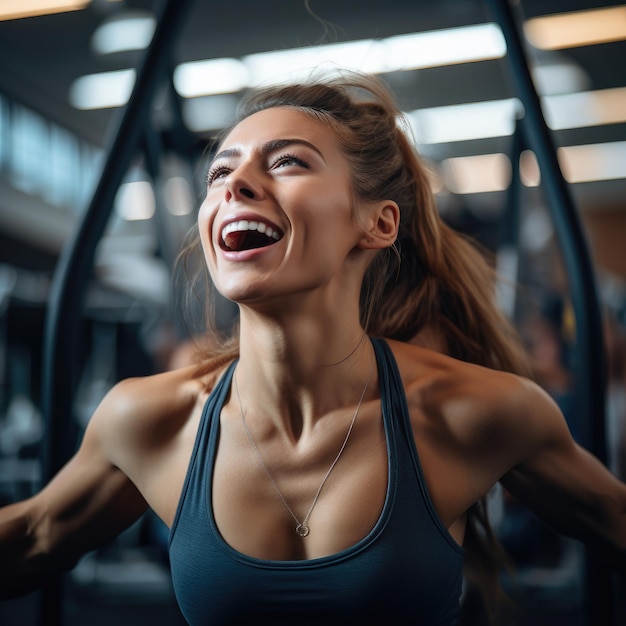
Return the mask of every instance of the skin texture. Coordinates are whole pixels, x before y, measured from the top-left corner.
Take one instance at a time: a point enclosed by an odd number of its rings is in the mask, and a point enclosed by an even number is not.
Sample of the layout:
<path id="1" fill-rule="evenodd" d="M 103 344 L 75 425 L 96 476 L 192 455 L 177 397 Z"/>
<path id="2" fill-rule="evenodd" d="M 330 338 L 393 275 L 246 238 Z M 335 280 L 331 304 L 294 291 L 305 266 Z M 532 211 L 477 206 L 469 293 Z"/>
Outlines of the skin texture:
<path id="1" fill-rule="evenodd" d="M 359 325 L 358 298 L 363 273 L 377 251 L 393 244 L 398 226 L 398 208 L 392 200 L 366 204 L 352 197 L 349 168 L 329 128 L 298 111 L 286 108 L 265 110 L 244 120 L 225 140 L 211 170 L 206 198 L 199 214 L 199 228 L 206 261 L 217 288 L 240 306 L 240 360 L 235 373 L 242 401 L 232 392 L 222 410 L 220 437 L 215 469 L 213 506 L 218 526 L 228 544 L 247 555 L 269 559 L 308 559 L 329 555 L 352 545 L 371 531 L 382 509 L 388 476 L 378 380 L 374 371 L 347 446 L 326 484 L 310 519 L 311 534 L 303 539 L 294 534 L 294 523 L 275 492 L 243 429 L 242 410 L 261 453 L 292 510 L 302 519 L 344 439 L 372 365 L 373 352 Z M 595 458 L 575 444 L 556 405 L 538 386 L 523 378 L 455 360 L 426 347 L 433 340 L 425 334 L 412 345 L 390 341 L 405 387 L 415 439 L 435 511 L 457 542 L 462 543 L 466 511 L 498 481 L 560 531 L 585 540 L 624 571 L 626 548 L 626 489 Z M 81 554 L 112 539 L 150 506 L 168 526 L 174 520 L 203 405 L 226 366 L 216 362 L 119 383 L 109 392 L 90 421 L 81 448 L 59 475 L 37 496 L 0 510 L 0 587 L 7 596 L 30 589 L 52 570 L 72 567 Z M 224 224 L 244 218 L 265 221 L 283 234 L 274 245 L 241 252 L 225 251 L 220 238 Z"/>

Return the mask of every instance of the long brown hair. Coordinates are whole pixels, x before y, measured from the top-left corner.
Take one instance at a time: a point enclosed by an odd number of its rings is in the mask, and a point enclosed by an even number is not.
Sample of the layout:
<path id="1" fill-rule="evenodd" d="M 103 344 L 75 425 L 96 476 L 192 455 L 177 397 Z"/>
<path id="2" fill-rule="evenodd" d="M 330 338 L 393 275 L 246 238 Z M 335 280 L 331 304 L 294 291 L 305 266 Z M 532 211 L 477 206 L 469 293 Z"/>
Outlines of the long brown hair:
<path id="1" fill-rule="evenodd" d="M 321 121 L 333 130 L 350 165 L 355 197 L 371 201 L 390 199 L 399 204 L 401 217 L 398 237 L 394 247 L 380 252 L 369 267 L 364 278 L 360 301 L 361 324 L 370 335 L 409 341 L 424 329 L 434 330 L 442 339 L 450 356 L 489 367 L 527 375 L 529 371 L 521 342 L 511 324 L 497 306 L 495 295 L 495 273 L 484 252 L 466 237 L 448 227 L 440 217 L 430 183 L 429 173 L 416 152 L 407 134 L 408 126 L 385 83 L 377 77 L 350 72 L 298 84 L 271 87 L 253 92 L 243 99 L 239 111 L 239 120 L 271 107 L 294 107 Z M 469 511 L 465 543 L 466 575 L 494 593 L 485 596 L 493 599 L 498 583 L 501 552 L 487 519 L 484 500 Z M 223 354 L 234 354 L 237 346 L 228 338 L 223 345 Z"/>

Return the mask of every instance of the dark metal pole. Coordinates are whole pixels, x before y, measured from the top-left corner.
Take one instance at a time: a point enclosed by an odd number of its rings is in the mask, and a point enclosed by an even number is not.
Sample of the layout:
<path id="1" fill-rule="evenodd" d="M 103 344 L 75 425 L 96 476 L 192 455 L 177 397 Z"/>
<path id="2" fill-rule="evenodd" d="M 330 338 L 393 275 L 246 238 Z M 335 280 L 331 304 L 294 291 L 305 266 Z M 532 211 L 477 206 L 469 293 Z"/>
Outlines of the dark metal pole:
<path id="1" fill-rule="evenodd" d="M 593 268 L 584 234 L 568 187 L 561 172 L 555 147 L 541 109 L 540 100 L 533 83 L 525 50 L 512 7 L 507 0 L 487 0 L 492 12 L 501 27 L 507 44 L 509 64 L 514 85 L 525 109 L 524 130 L 529 146 L 537 157 L 549 209 L 555 224 L 569 279 L 576 322 L 576 338 L 578 358 L 575 364 L 575 403 L 583 418 L 583 443 L 602 461 L 606 464 L 606 440 L 605 421 L 606 367 L 601 313 Z M 588 554 L 586 570 L 588 624 L 610 626 L 614 623 L 610 574 L 597 563 L 593 556 Z"/>
<path id="2" fill-rule="evenodd" d="M 43 351 L 42 403 L 46 426 L 46 446 L 44 452 L 44 479 L 46 483 L 59 470 L 73 452 L 67 434 L 70 430 L 76 349 L 83 301 L 93 264 L 96 246 L 106 226 L 116 192 L 136 152 L 150 112 L 150 106 L 157 89 L 167 76 L 175 43 L 186 13 L 193 0 L 164 0 L 159 9 L 157 26 L 152 41 L 139 68 L 133 93 L 122 115 L 111 144 L 102 174 L 88 208 L 78 228 L 61 255 L 53 279 L 46 321 Z M 60 576 L 42 590 L 40 623 L 46 626 L 59 626 L 62 622 L 62 586 Z"/>
<path id="3" fill-rule="evenodd" d="M 514 322 L 517 312 L 516 291 L 514 287 L 519 281 L 519 243 L 520 217 L 522 190 L 522 183 L 520 175 L 520 163 L 521 155 L 524 149 L 523 131 L 520 118 L 516 118 L 515 129 L 510 150 L 510 157 L 512 169 L 511 183 L 508 190 L 503 212 L 500 220 L 499 237 L 497 255 L 497 269 L 498 275 L 501 279 L 499 297 L 499 305 L 507 316 Z"/>

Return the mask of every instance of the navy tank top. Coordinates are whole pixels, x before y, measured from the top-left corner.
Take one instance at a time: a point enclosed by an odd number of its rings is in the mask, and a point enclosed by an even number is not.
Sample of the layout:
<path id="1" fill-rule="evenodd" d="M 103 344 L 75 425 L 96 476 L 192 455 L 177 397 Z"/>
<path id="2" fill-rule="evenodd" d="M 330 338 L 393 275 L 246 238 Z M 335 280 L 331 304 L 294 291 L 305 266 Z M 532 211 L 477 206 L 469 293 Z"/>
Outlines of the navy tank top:
<path id="1" fill-rule="evenodd" d="M 231 364 L 210 395 L 204 408 L 182 495 L 169 536 L 169 552 L 174 590 L 183 615 L 191 626 L 217 626 L 249 623 L 279 625 L 345 625 L 366 623 L 411 624 L 425 626 L 457 624 L 462 580 L 463 552 L 437 516 L 427 491 L 414 441 L 404 390 L 393 354 L 384 339 L 373 339 L 380 381 L 382 409 L 388 456 L 388 486 L 382 513 L 368 535 L 351 547 L 335 554 L 310 560 L 263 560 L 240 553 L 225 542 L 216 525 L 212 508 L 212 475 L 219 435 L 219 416 L 230 387 L 235 363 Z"/>

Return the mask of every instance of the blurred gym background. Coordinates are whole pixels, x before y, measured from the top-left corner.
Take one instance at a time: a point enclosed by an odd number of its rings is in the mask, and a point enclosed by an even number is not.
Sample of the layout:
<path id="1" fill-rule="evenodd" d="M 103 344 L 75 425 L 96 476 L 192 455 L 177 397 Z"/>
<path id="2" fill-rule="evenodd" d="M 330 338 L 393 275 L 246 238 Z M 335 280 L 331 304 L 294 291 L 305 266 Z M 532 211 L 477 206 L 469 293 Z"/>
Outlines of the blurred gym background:
<path id="1" fill-rule="evenodd" d="M 508 281 L 498 295 L 528 344 L 537 379 L 562 407 L 574 435 L 584 443 L 590 417 L 576 403 L 577 321 L 571 294 L 572 281 L 535 154 L 520 138 L 517 120 L 525 114 L 507 63 L 507 44 L 487 2 L 468 0 L 308 0 L 216 2 L 194 1 L 176 34 L 169 64 L 141 122 L 145 135 L 115 191 L 110 218 L 95 250 L 84 300 L 74 303 L 80 311 L 79 345 L 65 445 L 75 447 L 95 406 L 114 383 L 124 377 L 149 374 L 185 363 L 192 331 L 182 322 L 172 281 L 176 257 L 202 199 L 209 138 L 232 121 L 239 97 L 252 86 L 308 74 L 313 68 L 350 67 L 381 74 L 391 84 L 410 123 L 418 149 L 429 164 L 442 215 L 450 224 L 479 239 Z M 60 259 L 76 233 L 104 171 L 163 3 L 146 0 L 1 0 L 0 5 L 0 505 L 31 495 L 45 480 L 46 426 L 42 404 L 44 328 Z M 626 470 L 626 4 L 585 0 L 524 0 L 514 7 L 541 106 L 584 236 L 597 284 L 606 367 L 605 392 L 606 463 L 624 480 Z M 149 514 L 111 545 L 85 557 L 62 582 L 63 624 L 183 624 L 171 593 L 166 552 L 167 528 Z M 509 624 L 598 624 L 589 620 L 584 553 L 577 543 L 560 538 L 503 492 L 496 490 L 491 501 L 498 532 L 516 564 L 516 576 L 505 581 L 517 605 Z M 0 604 L 0 624 L 11 626 L 46 623 L 39 594 Z M 624 589 L 612 579 L 616 619 L 625 624 Z M 225 321 L 233 309 L 221 302 Z"/>

